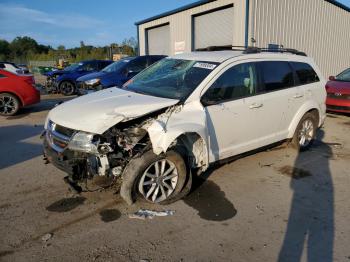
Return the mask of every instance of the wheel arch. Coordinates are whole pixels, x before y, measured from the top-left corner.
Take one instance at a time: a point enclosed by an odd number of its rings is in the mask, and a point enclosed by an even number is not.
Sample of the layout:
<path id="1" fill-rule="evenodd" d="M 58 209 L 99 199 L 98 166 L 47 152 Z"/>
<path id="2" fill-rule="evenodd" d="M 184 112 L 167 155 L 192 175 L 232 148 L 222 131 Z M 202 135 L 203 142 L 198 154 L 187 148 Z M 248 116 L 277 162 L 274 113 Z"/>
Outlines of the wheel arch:
<path id="1" fill-rule="evenodd" d="M 166 130 L 160 123 L 156 121 L 155 123 L 148 128 L 148 134 L 152 144 L 153 153 L 157 154 L 165 153 L 168 149 L 179 145 L 183 146 L 188 154 L 188 156 L 193 158 L 193 162 L 194 166 L 199 167 L 204 171 L 206 170 L 209 164 L 208 153 L 208 149 L 206 137 L 205 128 L 200 125 L 196 124 L 174 127 L 170 130 Z"/>
<path id="2" fill-rule="evenodd" d="M 322 117 L 321 112 L 319 108 L 316 103 L 309 103 L 302 106 L 294 117 L 289 127 L 288 137 L 286 138 L 292 138 L 299 123 L 303 116 L 308 113 L 313 112 L 317 118 L 318 126 L 319 128 L 322 124 Z"/>
<path id="3" fill-rule="evenodd" d="M 17 93 L 10 91 L 0 91 L 0 94 L 6 94 L 4 93 L 12 95 L 16 97 L 20 103 L 20 107 L 23 107 L 24 103 L 24 102 L 21 96 L 20 97 Z"/>

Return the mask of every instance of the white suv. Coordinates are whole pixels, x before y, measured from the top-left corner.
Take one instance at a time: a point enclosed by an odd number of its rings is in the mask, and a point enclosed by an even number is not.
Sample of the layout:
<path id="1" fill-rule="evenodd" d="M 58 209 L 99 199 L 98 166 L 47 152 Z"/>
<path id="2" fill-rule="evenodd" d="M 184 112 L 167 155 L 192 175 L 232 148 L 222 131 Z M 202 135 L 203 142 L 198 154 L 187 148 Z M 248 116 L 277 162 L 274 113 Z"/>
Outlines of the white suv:
<path id="1" fill-rule="evenodd" d="M 264 52 L 257 48 L 238 51 L 207 51 L 187 53 L 165 58 L 139 74 L 125 84 L 123 88 L 112 88 L 78 98 L 62 104 L 50 111 L 45 126 L 44 150 L 46 159 L 69 174 L 65 180 L 77 190 L 81 190 L 80 183 L 95 176 L 105 176 L 114 179 L 122 179 L 121 196 L 131 205 L 139 196 L 153 203 L 167 203 L 177 200 L 187 193 L 192 181 L 192 170 L 205 171 L 211 163 L 266 146 L 284 140 L 290 140 L 298 150 L 304 150 L 310 146 L 317 130 L 323 123 L 325 116 L 325 80 L 313 60 L 296 52 Z"/>

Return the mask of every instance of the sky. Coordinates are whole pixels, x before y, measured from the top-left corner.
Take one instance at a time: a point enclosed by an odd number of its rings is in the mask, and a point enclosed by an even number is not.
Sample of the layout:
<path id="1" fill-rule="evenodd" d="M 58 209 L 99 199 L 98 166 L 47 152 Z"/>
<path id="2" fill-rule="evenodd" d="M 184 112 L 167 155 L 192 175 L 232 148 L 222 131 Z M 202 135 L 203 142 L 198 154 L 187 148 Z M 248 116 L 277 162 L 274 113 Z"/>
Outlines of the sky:
<path id="1" fill-rule="evenodd" d="M 197 1 L 195 0 L 100 0 L 99 1 L 77 0 L 0 0 L 0 39 L 5 39 L 11 41 L 17 36 L 30 36 L 36 40 L 41 44 L 49 45 L 56 47 L 62 44 L 67 48 L 79 46 L 81 40 L 87 45 L 103 46 L 112 43 L 121 43 L 125 38 L 136 37 L 136 29 L 135 22 L 176 8 Z M 340 0 L 341 3 L 350 6 L 350 0 Z"/>

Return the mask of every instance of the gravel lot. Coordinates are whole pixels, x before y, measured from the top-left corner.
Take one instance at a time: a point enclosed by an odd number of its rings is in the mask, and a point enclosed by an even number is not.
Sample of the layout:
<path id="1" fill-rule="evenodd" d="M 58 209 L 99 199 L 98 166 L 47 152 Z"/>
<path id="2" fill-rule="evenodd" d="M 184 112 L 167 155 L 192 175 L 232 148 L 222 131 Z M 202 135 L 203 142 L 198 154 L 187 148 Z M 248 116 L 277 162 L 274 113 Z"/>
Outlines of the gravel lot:
<path id="1" fill-rule="evenodd" d="M 154 206 L 144 203 L 128 206 L 111 190 L 73 195 L 62 180 L 65 174 L 50 165 L 45 165 L 41 155 L 41 141 L 39 137 L 48 110 L 61 99 L 58 95 L 44 96 L 42 103 L 22 111 L 18 116 L 0 119 L 0 261 L 202 261 L 279 261 L 350 261 L 350 228 L 349 224 L 350 210 L 350 117 L 342 115 L 328 115 L 324 128 L 318 134 L 318 139 L 310 151 L 299 154 L 285 145 L 248 156 L 227 164 L 213 168 L 196 182 L 195 189 L 188 197 L 169 206 Z M 175 210 L 175 215 L 143 220 L 133 219 L 128 216 L 141 208 L 160 210 Z"/>

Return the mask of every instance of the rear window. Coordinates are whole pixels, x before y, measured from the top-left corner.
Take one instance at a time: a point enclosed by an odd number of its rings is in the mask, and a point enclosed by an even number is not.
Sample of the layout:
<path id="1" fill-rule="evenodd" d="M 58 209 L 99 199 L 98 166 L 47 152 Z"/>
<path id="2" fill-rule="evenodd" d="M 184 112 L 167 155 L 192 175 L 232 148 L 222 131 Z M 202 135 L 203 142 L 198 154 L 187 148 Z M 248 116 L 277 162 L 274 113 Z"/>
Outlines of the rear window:
<path id="1" fill-rule="evenodd" d="M 319 78 L 317 74 L 314 70 L 309 64 L 300 62 L 291 62 L 291 64 L 293 68 L 296 73 L 299 83 L 300 84 L 302 85 L 317 82 L 319 82 Z"/>
<path id="2" fill-rule="evenodd" d="M 280 61 L 267 61 L 263 62 L 259 63 L 261 69 L 263 84 L 264 82 L 265 91 L 268 92 L 288 88 L 293 86 L 294 84 L 293 72 L 288 62 Z"/>

